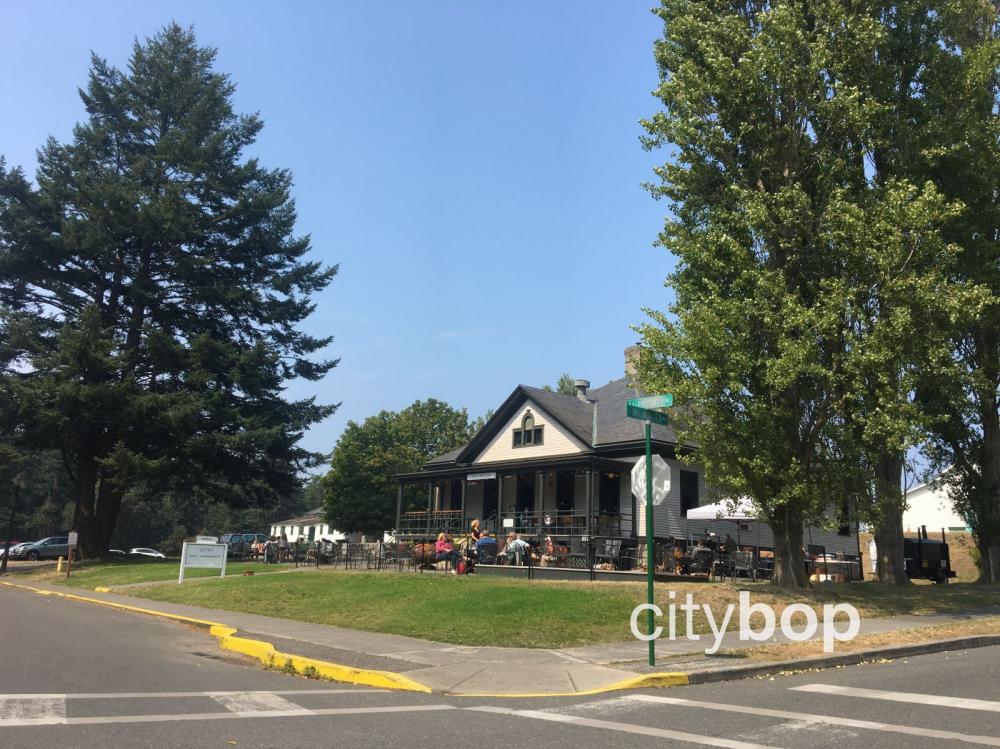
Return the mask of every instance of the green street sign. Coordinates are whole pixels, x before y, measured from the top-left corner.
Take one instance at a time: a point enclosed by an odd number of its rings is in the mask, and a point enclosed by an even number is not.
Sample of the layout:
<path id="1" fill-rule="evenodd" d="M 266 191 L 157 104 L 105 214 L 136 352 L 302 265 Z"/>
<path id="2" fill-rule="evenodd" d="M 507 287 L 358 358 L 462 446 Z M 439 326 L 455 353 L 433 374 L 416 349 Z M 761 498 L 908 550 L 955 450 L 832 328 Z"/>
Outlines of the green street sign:
<path id="1" fill-rule="evenodd" d="M 668 416 L 664 413 L 635 406 L 629 402 L 627 405 L 627 417 L 643 420 L 647 420 L 654 423 L 666 426 L 669 422 Z"/>
<path id="2" fill-rule="evenodd" d="M 636 399 L 631 399 L 627 401 L 627 406 L 633 406 L 644 409 L 648 409 L 669 408 L 673 406 L 673 394 L 665 394 L 663 395 L 650 396 Z"/>

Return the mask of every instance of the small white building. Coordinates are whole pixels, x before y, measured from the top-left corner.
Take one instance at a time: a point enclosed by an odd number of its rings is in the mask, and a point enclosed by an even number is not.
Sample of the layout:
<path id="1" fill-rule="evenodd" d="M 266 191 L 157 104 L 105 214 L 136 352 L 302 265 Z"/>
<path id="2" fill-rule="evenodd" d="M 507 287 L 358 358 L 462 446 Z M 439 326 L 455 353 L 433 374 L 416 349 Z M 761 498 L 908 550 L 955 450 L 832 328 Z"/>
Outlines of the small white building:
<path id="1" fill-rule="evenodd" d="M 970 530 L 966 522 L 955 510 L 945 487 L 935 488 L 932 484 L 924 483 L 906 492 L 907 509 L 903 513 L 903 530 L 908 533 L 916 533 L 921 526 L 926 525 L 929 535 L 942 529 L 949 531 L 966 531 Z"/>
<path id="2" fill-rule="evenodd" d="M 346 539 L 346 535 L 334 529 L 325 521 L 322 507 L 318 507 L 301 516 L 272 523 L 270 530 L 270 535 L 280 537 L 283 533 L 289 542 L 295 542 L 301 539 L 310 543 L 320 540 L 339 542 Z"/>

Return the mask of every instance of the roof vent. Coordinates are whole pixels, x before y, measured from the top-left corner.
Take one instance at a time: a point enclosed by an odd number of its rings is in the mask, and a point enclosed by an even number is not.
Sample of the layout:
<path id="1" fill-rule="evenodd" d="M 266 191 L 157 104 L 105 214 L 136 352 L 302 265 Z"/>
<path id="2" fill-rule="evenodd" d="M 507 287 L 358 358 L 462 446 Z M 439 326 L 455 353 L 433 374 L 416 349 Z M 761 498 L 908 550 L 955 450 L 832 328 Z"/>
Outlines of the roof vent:
<path id="1" fill-rule="evenodd" d="M 583 401 L 588 401 L 587 393 L 590 386 L 590 381 L 583 379 L 575 379 L 574 386 L 576 390 L 576 396 Z"/>

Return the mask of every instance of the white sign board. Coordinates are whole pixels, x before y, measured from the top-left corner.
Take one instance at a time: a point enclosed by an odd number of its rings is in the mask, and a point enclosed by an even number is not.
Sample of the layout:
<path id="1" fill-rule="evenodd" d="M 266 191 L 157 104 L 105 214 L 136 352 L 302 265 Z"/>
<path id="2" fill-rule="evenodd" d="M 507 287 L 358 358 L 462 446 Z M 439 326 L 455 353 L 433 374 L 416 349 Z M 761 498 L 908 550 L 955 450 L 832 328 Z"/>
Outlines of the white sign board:
<path id="1" fill-rule="evenodd" d="M 76 546 L 78 542 L 78 532 L 72 531 L 68 533 L 68 540 L 67 542 L 69 546 Z"/>
<path id="2" fill-rule="evenodd" d="M 514 528 L 514 518 L 503 518 L 503 528 Z"/>
<path id="3" fill-rule="evenodd" d="M 183 583 L 185 568 L 217 568 L 221 570 L 220 576 L 225 577 L 227 553 L 227 544 L 190 543 L 184 542 L 182 552 L 179 578 L 178 582 Z"/>
<path id="4" fill-rule="evenodd" d="M 214 536 L 207 536 L 197 535 L 195 543 L 200 544 L 218 544 L 218 537 Z"/>
<path id="5" fill-rule="evenodd" d="M 496 472 L 485 472 L 483 473 L 471 473 L 467 475 L 467 481 L 491 480 L 496 478 Z"/>
<path id="6" fill-rule="evenodd" d="M 654 454 L 652 458 L 652 505 L 660 505 L 671 489 L 671 474 L 670 467 L 662 457 Z M 641 503 L 646 503 L 646 459 L 644 455 L 636 463 L 631 473 L 631 482 L 632 492 Z"/>

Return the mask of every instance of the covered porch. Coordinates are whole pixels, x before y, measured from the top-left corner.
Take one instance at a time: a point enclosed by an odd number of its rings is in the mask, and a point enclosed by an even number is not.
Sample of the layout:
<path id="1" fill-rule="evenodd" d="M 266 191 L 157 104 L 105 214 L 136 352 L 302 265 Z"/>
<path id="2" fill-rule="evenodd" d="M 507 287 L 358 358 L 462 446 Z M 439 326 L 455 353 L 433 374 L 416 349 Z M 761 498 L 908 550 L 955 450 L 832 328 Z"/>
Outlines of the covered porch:
<path id="1" fill-rule="evenodd" d="M 593 536 L 631 538 L 635 536 L 635 502 L 630 489 L 631 461 L 581 456 L 579 457 L 443 468 L 399 475 L 395 536 L 399 540 L 425 541 L 434 539 L 441 531 L 455 536 L 467 533 L 472 520 L 479 519 L 482 527 L 498 537 L 512 531 L 531 541 L 539 542 L 549 537 L 557 544 L 571 545 L 571 541 Z"/>

